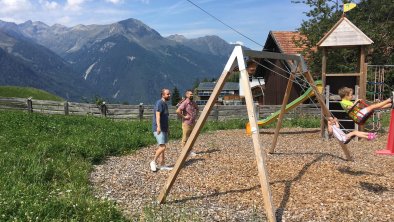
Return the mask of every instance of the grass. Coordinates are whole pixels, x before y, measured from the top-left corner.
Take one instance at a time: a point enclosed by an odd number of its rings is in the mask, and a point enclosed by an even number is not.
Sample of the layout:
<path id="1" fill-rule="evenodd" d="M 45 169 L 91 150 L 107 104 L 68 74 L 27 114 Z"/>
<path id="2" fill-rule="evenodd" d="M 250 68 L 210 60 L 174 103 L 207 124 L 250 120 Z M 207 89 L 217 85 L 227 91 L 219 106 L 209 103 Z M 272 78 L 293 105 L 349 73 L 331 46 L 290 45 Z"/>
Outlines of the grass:
<path id="1" fill-rule="evenodd" d="M 0 221 L 12 221 L 16 220 L 25 221 L 70 221 L 127 221 L 113 202 L 96 198 L 93 193 L 89 183 L 89 175 L 94 164 L 99 164 L 108 156 L 124 155 L 155 142 L 151 132 L 151 121 L 113 121 L 108 119 L 86 116 L 70 116 L 31 114 L 20 112 L 0 111 L 0 172 Z M 208 122 L 202 131 L 225 129 L 243 128 L 246 122 L 242 120 L 233 120 L 219 123 Z M 179 121 L 174 121 L 170 123 L 171 130 L 171 139 L 177 139 L 181 137 L 181 129 Z"/>
<path id="2" fill-rule="evenodd" d="M 38 89 L 29 87 L 6 86 L 5 86 L 0 86 L 0 97 L 8 97 L 27 98 L 32 97 L 33 99 L 42 100 L 63 101 L 65 100 L 62 98 L 52 94 L 43 90 Z"/>

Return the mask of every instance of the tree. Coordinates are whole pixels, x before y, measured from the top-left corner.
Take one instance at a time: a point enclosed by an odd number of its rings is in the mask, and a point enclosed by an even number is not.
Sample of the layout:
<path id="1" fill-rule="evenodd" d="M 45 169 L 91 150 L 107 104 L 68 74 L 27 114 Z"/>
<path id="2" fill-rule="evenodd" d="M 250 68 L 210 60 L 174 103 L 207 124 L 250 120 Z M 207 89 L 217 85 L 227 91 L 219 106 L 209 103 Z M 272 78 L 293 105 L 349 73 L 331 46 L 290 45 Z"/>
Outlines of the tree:
<path id="1" fill-rule="evenodd" d="M 171 101 L 172 106 L 176 106 L 181 99 L 179 91 L 177 87 L 174 87 L 172 94 Z"/>
<path id="2" fill-rule="evenodd" d="M 367 62 L 371 64 L 381 65 L 386 64 L 394 64 L 393 48 L 394 42 L 394 36 L 392 33 L 394 26 L 392 19 L 394 11 L 394 5 L 391 0 L 361 0 L 356 2 L 358 7 L 346 13 L 347 17 L 368 36 L 374 41 L 368 51 Z M 311 10 L 305 13 L 309 20 L 303 21 L 299 30 L 303 34 L 307 36 L 307 40 L 300 40 L 295 43 L 304 44 L 308 47 L 304 50 L 303 54 L 308 56 L 310 70 L 316 76 L 320 77 L 321 73 L 321 51 L 314 50 L 318 41 L 329 31 L 342 15 L 342 5 L 351 2 L 346 0 L 307 0 L 303 1 L 293 1 L 293 3 L 300 3 L 308 5 Z M 344 49 L 330 52 L 327 67 L 331 71 L 345 72 L 357 69 L 358 52 L 351 49 Z M 393 75 L 388 75 L 387 83 L 392 83 Z"/>

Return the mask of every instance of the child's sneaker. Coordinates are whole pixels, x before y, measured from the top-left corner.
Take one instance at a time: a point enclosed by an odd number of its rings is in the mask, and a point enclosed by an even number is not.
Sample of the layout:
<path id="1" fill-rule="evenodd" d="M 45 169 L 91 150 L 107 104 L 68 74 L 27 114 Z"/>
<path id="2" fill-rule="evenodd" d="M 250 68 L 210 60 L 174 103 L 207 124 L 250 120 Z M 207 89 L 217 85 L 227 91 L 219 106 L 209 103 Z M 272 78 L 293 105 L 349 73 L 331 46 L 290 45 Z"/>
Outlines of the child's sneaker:
<path id="1" fill-rule="evenodd" d="M 173 167 L 165 166 L 164 166 L 157 167 L 161 170 L 165 170 L 170 171 L 174 168 Z"/>
<path id="2" fill-rule="evenodd" d="M 151 161 L 150 163 L 150 167 L 152 172 L 156 172 L 157 171 L 157 167 L 155 161 Z"/>
<path id="3" fill-rule="evenodd" d="M 373 140 L 377 138 L 377 133 L 368 133 L 368 139 L 369 141 Z"/>

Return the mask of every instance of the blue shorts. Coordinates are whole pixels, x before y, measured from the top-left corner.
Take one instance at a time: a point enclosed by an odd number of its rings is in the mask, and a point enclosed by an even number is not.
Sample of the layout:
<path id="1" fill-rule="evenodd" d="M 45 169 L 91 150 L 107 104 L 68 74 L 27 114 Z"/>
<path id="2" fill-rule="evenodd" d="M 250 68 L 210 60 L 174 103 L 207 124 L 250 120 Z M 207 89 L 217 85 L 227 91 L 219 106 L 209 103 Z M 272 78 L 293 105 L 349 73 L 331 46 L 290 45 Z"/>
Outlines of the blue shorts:
<path id="1" fill-rule="evenodd" d="M 168 142 L 168 132 L 165 132 L 161 131 L 160 134 L 157 134 L 157 132 L 153 132 L 154 135 L 156 139 L 158 144 L 160 145 L 165 144 Z"/>

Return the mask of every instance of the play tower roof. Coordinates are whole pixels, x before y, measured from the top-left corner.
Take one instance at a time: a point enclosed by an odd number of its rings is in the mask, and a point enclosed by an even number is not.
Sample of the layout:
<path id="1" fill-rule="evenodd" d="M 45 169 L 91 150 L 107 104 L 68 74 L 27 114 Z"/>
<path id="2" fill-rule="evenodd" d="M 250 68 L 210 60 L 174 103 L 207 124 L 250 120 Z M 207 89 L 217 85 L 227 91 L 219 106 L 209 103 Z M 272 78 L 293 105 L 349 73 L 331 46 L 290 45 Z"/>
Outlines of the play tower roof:
<path id="1" fill-rule="evenodd" d="M 356 26 L 349 20 L 345 17 L 342 17 L 331 29 L 317 44 L 318 47 L 324 47 L 347 46 L 369 45 L 374 42 L 366 35 Z"/>

